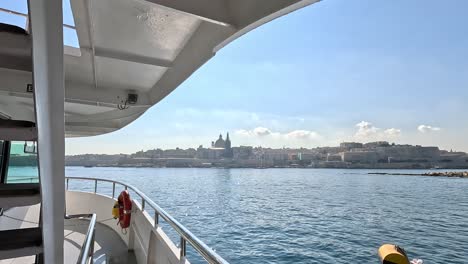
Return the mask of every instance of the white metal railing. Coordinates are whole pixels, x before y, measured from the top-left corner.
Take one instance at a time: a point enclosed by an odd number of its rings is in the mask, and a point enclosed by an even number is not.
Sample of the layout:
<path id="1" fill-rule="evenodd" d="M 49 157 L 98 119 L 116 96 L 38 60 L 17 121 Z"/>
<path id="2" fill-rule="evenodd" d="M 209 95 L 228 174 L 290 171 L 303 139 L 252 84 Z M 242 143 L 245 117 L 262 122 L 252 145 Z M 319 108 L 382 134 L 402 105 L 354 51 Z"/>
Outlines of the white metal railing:
<path id="1" fill-rule="evenodd" d="M 94 181 L 94 193 L 97 193 L 98 182 L 107 182 L 112 183 L 112 198 L 115 199 L 115 189 L 116 185 L 121 185 L 127 190 L 131 190 L 141 198 L 141 203 L 142 211 L 145 211 L 145 207 L 148 206 L 154 210 L 154 225 L 155 227 L 159 225 L 159 217 L 165 220 L 180 236 L 180 258 L 182 259 L 186 257 L 186 245 L 187 241 L 209 264 L 230 264 L 220 256 L 192 233 L 169 214 L 137 188 L 125 183 L 118 181 L 106 179 L 83 177 L 66 177 L 66 190 L 69 190 L 69 180 L 79 180 Z"/>
<path id="2" fill-rule="evenodd" d="M 65 219 L 71 219 L 88 218 L 90 219 L 90 223 L 86 234 L 85 239 L 82 245 L 79 256 L 77 262 L 77 264 L 90 264 L 94 263 L 93 257 L 94 255 L 95 232 L 96 221 L 97 217 L 96 214 L 77 214 L 75 215 L 65 215 Z"/>

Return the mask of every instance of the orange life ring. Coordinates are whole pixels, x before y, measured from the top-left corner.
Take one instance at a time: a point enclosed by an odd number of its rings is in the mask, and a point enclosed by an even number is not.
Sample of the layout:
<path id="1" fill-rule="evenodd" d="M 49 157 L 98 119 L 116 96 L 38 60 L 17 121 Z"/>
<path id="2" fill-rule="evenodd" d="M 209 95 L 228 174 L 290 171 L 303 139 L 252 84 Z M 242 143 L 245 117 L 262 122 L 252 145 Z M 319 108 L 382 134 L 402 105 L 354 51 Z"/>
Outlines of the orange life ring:
<path id="1" fill-rule="evenodd" d="M 124 228 L 128 228 L 130 225 L 131 215 L 132 205 L 132 201 L 130 198 L 129 192 L 127 190 L 123 190 L 118 197 L 119 209 L 119 220 L 118 224 L 124 229 Z"/>

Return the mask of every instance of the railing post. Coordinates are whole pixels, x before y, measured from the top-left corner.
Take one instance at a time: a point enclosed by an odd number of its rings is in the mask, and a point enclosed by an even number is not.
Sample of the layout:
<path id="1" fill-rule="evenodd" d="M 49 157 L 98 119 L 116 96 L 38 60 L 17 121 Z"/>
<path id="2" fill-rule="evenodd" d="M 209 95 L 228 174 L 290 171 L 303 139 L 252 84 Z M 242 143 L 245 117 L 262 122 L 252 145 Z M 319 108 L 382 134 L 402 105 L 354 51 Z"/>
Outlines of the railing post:
<path id="1" fill-rule="evenodd" d="M 186 241 L 181 235 L 180 242 L 180 260 L 183 261 L 181 260 L 185 259 L 186 255 Z"/>
<path id="2" fill-rule="evenodd" d="M 154 219 L 155 223 L 154 224 L 156 228 L 159 224 L 159 215 L 156 210 L 156 209 L 153 208 L 155 212 Z"/>
<path id="3" fill-rule="evenodd" d="M 113 187 L 112 194 L 112 198 L 116 197 L 115 196 L 115 182 L 113 182 Z"/>
<path id="4" fill-rule="evenodd" d="M 96 195 L 97 191 L 97 178 L 95 181 L 95 185 L 94 192 Z"/>
<path id="5" fill-rule="evenodd" d="M 142 213 L 144 211 L 145 205 L 145 200 L 142 196 Z"/>
<path id="6" fill-rule="evenodd" d="M 66 181 L 66 189 L 68 192 L 69 186 L 69 178 L 67 178 Z"/>

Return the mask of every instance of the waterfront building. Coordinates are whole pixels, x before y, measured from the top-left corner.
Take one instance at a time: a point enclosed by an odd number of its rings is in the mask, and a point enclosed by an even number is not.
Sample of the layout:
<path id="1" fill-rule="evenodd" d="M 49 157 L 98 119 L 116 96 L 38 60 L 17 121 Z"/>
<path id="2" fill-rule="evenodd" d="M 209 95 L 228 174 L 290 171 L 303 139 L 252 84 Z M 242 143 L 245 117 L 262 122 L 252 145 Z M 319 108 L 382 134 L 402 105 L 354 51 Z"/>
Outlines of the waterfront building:
<path id="1" fill-rule="evenodd" d="M 386 162 L 390 163 L 401 162 L 437 162 L 440 158 L 440 151 L 438 147 L 428 147 L 405 145 L 394 145 L 396 146 L 384 147 L 376 147 L 375 150 L 377 154 L 379 162 Z"/>
<path id="2" fill-rule="evenodd" d="M 110 166 L 114 165 L 121 166 L 207 166 L 201 164 L 216 164 L 216 166 L 247 167 L 276 167 L 299 166 L 357 168 L 429 168 L 434 167 L 449 168 L 468 168 L 468 155 L 463 152 L 440 151 L 438 147 L 425 147 L 417 145 L 401 145 L 385 142 L 373 142 L 366 144 L 351 142 L 341 143 L 339 147 L 323 147 L 310 149 L 302 148 L 295 149 L 289 148 L 277 149 L 247 146 L 233 147 L 228 133 L 225 139 L 221 135 L 217 141 L 212 144 L 210 148 L 205 148 L 201 145 L 196 149 L 182 149 L 178 148 L 166 150 L 156 149 L 141 151 L 128 155 L 79 155 L 67 157 L 67 165 L 77 166 L 81 165 L 92 166 Z M 14 162 L 28 162 L 18 159 Z"/>
<path id="3" fill-rule="evenodd" d="M 175 148 L 177 149 L 172 149 L 164 150 L 161 156 L 161 158 L 183 158 L 187 159 L 191 158 L 195 158 L 196 154 L 196 150 L 192 148 L 188 149 L 184 150 L 186 149 Z"/>
<path id="4" fill-rule="evenodd" d="M 378 160 L 377 153 L 374 151 L 350 151 L 346 152 L 341 152 L 341 157 L 343 162 L 354 163 L 359 163 L 372 164 L 377 162 Z"/>
<path id="5" fill-rule="evenodd" d="M 317 161 L 322 159 L 322 155 L 318 153 L 314 152 L 307 153 L 303 152 L 299 152 L 301 153 L 298 153 L 298 159 L 304 162 L 306 162 L 310 163 L 312 161 Z"/>
<path id="6" fill-rule="evenodd" d="M 390 146 L 390 143 L 386 141 L 378 141 L 374 142 L 371 142 L 364 144 L 364 148 L 373 148 L 382 147 L 386 147 Z"/>
<path id="7" fill-rule="evenodd" d="M 342 156 L 339 154 L 328 154 L 327 156 L 327 160 L 325 161 L 329 162 L 342 161 Z"/>
<path id="8" fill-rule="evenodd" d="M 342 142 L 344 143 L 340 143 L 340 148 L 345 149 L 343 150 L 347 150 L 363 148 L 363 144 L 362 143 L 354 142 Z"/>
<path id="9" fill-rule="evenodd" d="M 253 157 L 253 147 L 249 146 L 241 146 L 239 147 L 233 147 L 232 150 L 233 154 L 233 158 L 236 160 L 245 160 L 249 159 Z"/>
<path id="10" fill-rule="evenodd" d="M 285 150 L 281 149 L 265 149 L 263 159 L 275 165 L 285 165 L 288 160 L 289 155 L 288 154 Z"/>
<path id="11" fill-rule="evenodd" d="M 440 157 L 439 161 L 442 163 L 465 164 L 467 164 L 468 162 L 468 156 L 466 153 L 462 152 L 448 152 L 440 155 Z"/>

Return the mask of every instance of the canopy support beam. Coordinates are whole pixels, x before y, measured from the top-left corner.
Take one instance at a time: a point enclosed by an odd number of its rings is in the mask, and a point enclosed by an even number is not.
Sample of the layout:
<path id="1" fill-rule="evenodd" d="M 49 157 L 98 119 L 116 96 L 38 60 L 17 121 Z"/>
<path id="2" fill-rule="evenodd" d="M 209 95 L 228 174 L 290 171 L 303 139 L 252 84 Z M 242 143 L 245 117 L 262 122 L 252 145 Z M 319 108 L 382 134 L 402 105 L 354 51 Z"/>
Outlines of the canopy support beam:
<path id="1" fill-rule="evenodd" d="M 64 263 L 64 230 L 65 196 L 64 157 L 65 153 L 64 140 L 64 64 L 62 0 L 29 0 L 30 19 L 33 41 L 33 72 L 36 115 L 38 134 L 38 151 L 42 204 L 42 227 L 44 254 L 44 263 L 52 263 L 59 264 Z"/>
<path id="2" fill-rule="evenodd" d="M 95 47 L 95 53 L 94 55 L 99 57 L 110 58 L 124 61 L 128 61 L 133 62 L 156 66 L 168 68 L 172 67 L 172 62 L 168 60 L 161 59 L 148 57 L 144 56 L 140 56 L 119 51 L 114 51 L 101 48 L 97 47 L 96 49 Z"/>

